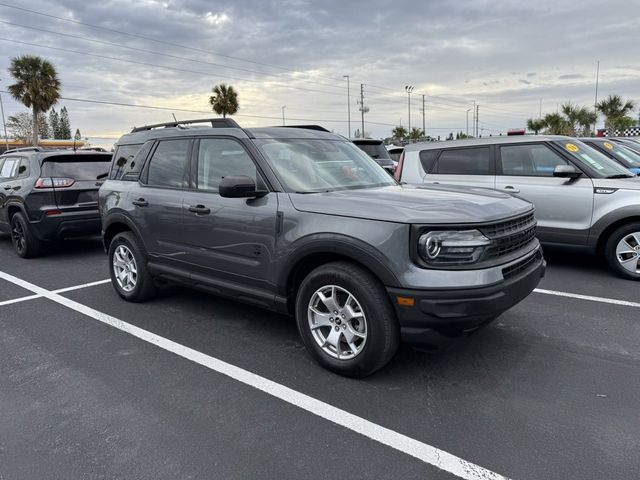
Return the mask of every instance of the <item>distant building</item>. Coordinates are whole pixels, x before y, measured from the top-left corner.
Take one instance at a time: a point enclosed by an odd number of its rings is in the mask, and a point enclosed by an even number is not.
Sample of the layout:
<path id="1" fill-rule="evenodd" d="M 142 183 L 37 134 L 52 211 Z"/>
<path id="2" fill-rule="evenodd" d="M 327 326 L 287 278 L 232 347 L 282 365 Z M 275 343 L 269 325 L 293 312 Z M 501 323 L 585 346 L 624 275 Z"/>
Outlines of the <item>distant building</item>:
<path id="1" fill-rule="evenodd" d="M 78 149 L 84 147 L 86 141 L 80 140 L 76 141 L 72 140 L 65 140 L 43 139 L 39 141 L 38 146 L 44 148 L 57 149 L 76 148 Z M 25 142 L 21 140 L 10 139 L 6 142 L 0 137 L 0 154 L 7 150 L 7 143 L 9 149 L 22 148 L 32 146 L 29 142 Z"/>

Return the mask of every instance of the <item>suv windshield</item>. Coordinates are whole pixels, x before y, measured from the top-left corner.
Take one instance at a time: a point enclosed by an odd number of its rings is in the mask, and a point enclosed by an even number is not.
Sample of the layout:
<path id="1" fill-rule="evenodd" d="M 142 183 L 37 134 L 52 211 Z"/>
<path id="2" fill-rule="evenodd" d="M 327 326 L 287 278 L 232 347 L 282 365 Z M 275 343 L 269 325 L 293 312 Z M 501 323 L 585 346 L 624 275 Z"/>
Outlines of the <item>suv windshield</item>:
<path id="1" fill-rule="evenodd" d="M 610 142 L 602 142 L 601 145 L 606 149 L 621 163 L 625 166 L 631 168 L 636 168 L 640 167 L 640 155 L 632 150 L 624 146 Z"/>
<path id="2" fill-rule="evenodd" d="M 290 191 L 298 193 L 312 193 L 346 189 L 356 189 L 395 185 L 396 183 L 380 166 L 350 142 L 333 140 L 283 139 L 256 140 L 282 184 Z"/>
<path id="3" fill-rule="evenodd" d="M 581 142 L 577 140 L 567 140 L 554 142 L 566 152 L 579 161 L 581 165 L 586 166 L 600 178 L 620 178 L 633 177 L 634 175 L 628 170 L 603 154 Z"/>

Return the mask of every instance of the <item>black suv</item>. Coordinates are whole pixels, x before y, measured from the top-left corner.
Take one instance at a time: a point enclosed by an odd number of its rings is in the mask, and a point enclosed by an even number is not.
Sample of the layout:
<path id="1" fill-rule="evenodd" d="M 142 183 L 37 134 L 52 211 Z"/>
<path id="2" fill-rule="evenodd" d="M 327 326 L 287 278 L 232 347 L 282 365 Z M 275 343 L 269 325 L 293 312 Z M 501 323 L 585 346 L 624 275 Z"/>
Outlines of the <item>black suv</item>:
<path id="1" fill-rule="evenodd" d="M 400 339 L 427 349 L 482 327 L 529 294 L 540 281 L 545 265 L 536 235 L 532 204 L 504 193 L 441 186 L 417 187 L 399 185 L 385 170 L 345 138 L 322 129 L 281 127 L 242 129 L 231 119 L 212 119 L 207 127 L 189 125 L 196 121 L 138 127 L 118 141 L 110 177 L 101 187 L 99 197 L 112 284 L 119 295 L 129 301 L 142 301 L 153 296 L 160 282 L 175 282 L 295 316 L 302 340 L 315 359 L 326 367 L 345 375 L 364 376 L 385 365 L 395 353 Z"/>
<path id="2" fill-rule="evenodd" d="M 373 159 L 391 175 L 394 175 L 395 171 L 395 164 L 382 140 L 370 139 L 353 139 L 352 142 Z"/>
<path id="3" fill-rule="evenodd" d="M 67 237 L 96 234 L 100 233 L 100 219 L 97 202 L 98 190 L 101 183 L 106 177 L 110 168 L 111 154 L 65 150 L 45 150 L 34 147 L 6 151 L 0 158 L 0 231 L 10 232 L 13 246 L 17 254 L 24 258 L 36 256 L 48 242 Z"/>

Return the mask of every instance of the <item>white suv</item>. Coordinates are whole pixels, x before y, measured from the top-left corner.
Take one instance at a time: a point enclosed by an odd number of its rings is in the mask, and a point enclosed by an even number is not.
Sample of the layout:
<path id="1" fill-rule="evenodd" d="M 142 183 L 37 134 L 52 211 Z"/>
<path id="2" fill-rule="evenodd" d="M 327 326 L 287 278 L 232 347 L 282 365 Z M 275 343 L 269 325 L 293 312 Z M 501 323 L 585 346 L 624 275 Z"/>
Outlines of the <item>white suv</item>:
<path id="1" fill-rule="evenodd" d="M 535 204 L 538 223 L 538 236 L 542 243 L 569 246 L 604 255 L 612 269 L 626 278 L 640 280 L 640 180 L 623 167 L 587 145 L 573 138 L 560 136 L 523 136 L 519 137 L 499 137 L 407 145 L 396 172 L 396 179 L 409 184 L 449 184 L 489 188 L 511 193 Z"/>

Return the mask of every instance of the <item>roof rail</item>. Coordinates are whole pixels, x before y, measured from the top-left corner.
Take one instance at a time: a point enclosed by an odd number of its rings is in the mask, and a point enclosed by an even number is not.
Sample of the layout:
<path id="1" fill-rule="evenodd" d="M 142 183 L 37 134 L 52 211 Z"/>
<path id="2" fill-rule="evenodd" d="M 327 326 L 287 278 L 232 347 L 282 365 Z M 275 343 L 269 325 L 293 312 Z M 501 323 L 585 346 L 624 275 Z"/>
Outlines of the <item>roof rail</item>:
<path id="1" fill-rule="evenodd" d="M 199 119 L 185 120 L 162 123 L 147 125 L 139 127 L 135 127 L 130 131 L 132 133 L 149 130 L 156 128 L 166 128 L 177 127 L 185 125 L 204 123 L 210 123 L 212 128 L 240 128 L 237 122 L 230 118 L 210 118 L 206 119 Z"/>
<path id="2" fill-rule="evenodd" d="M 313 130 L 331 133 L 331 131 L 319 125 L 283 125 L 278 127 L 283 128 L 296 128 Z"/>
<path id="3" fill-rule="evenodd" d="M 38 152 L 43 151 L 43 149 L 39 147 L 22 147 L 20 148 L 16 148 L 7 150 L 3 152 L 3 154 L 19 152 L 34 151 Z"/>

